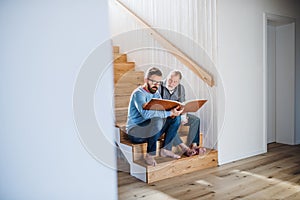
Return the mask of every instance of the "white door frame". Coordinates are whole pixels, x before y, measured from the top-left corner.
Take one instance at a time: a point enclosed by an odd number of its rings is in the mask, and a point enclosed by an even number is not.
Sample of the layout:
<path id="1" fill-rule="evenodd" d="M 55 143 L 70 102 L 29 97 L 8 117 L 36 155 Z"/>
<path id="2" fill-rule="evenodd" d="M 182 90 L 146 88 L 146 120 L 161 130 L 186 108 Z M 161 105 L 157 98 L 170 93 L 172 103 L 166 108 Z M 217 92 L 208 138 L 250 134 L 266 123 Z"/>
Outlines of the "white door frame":
<path id="1" fill-rule="evenodd" d="M 272 21 L 276 25 L 281 25 L 294 23 L 297 21 L 293 18 L 282 16 L 266 13 L 264 13 L 263 22 L 263 42 L 264 40 L 263 49 L 263 60 L 264 58 L 263 65 L 263 80 L 264 78 L 263 85 L 263 109 L 264 107 L 263 114 L 263 119 L 264 139 L 263 143 L 264 145 L 264 150 L 267 151 L 268 133 L 268 64 L 267 60 L 268 60 L 267 54 L 268 48 L 267 44 L 268 38 L 268 21 Z"/>

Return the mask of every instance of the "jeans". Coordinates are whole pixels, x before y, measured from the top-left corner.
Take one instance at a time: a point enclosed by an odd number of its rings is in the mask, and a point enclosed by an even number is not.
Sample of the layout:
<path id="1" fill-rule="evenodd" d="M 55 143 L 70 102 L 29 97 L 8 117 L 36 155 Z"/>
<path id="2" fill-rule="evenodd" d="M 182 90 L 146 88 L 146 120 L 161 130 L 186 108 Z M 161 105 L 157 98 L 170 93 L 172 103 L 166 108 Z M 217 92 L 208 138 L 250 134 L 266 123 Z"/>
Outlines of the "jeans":
<path id="1" fill-rule="evenodd" d="M 128 136 L 132 143 L 140 143 L 147 142 L 147 152 L 151 155 L 156 155 L 157 141 L 161 136 L 165 132 L 165 136 L 163 146 L 164 149 L 171 150 L 174 137 L 177 135 L 177 132 L 180 125 L 180 116 L 173 118 L 168 117 L 167 119 L 155 118 L 149 119 L 135 127 L 131 128 L 128 132 Z"/>
<path id="2" fill-rule="evenodd" d="M 199 142 L 200 126 L 200 119 L 196 116 L 191 114 L 187 114 L 188 120 L 188 122 L 183 126 L 190 126 L 189 131 L 189 133 L 187 139 L 187 144 L 188 146 L 193 143 L 196 143 L 198 147 L 199 146 Z M 183 142 L 180 137 L 177 133 L 174 139 L 173 145 L 176 146 L 182 143 Z"/>

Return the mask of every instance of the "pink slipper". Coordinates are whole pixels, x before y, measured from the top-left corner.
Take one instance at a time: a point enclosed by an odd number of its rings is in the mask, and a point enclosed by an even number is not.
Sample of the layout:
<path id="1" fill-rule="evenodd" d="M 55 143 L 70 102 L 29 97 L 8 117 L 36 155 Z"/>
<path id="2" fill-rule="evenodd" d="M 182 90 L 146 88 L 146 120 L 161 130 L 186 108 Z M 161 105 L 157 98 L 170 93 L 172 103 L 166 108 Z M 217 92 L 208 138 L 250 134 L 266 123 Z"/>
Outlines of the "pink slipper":
<path id="1" fill-rule="evenodd" d="M 200 147 L 194 146 L 193 149 L 197 152 L 196 155 L 202 154 L 206 152 L 206 148 L 202 147 Z"/>
<path id="2" fill-rule="evenodd" d="M 195 155 L 197 155 L 197 151 L 194 149 L 190 148 L 186 148 L 184 153 L 183 154 L 188 157 Z"/>

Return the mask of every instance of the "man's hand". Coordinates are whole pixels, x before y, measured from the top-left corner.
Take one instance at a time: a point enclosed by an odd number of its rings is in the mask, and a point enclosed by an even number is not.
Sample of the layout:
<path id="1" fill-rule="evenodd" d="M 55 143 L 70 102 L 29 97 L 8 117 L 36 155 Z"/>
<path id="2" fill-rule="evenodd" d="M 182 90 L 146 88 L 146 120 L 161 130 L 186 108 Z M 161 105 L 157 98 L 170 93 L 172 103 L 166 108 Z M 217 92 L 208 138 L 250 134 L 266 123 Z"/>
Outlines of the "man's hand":
<path id="1" fill-rule="evenodd" d="M 181 117 L 181 124 L 184 125 L 184 124 L 188 123 L 188 118 L 186 114 L 182 114 Z"/>
<path id="2" fill-rule="evenodd" d="M 182 113 L 184 109 L 183 110 L 180 106 L 176 106 L 178 107 L 172 109 L 171 112 L 171 116 L 169 117 L 174 117 L 178 116 Z"/>

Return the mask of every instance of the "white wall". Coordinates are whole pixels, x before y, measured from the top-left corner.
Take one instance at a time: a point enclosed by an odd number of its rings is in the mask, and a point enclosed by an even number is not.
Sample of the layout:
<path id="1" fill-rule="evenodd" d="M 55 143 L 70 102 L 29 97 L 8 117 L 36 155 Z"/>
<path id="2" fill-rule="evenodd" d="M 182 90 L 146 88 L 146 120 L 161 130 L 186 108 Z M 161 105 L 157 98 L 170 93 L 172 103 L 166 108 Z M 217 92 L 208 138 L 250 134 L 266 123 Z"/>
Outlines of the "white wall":
<path id="1" fill-rule="evenodd" d="M 263 38 L 264 34 L 264 12 L 291 17 L 297 17 L 297 7 L 294 5 L 296 1 L 282 0 L 277 1 L 269 0 L 251 0 L 247 1 L 237 0 L 217 0 L 218 26 L 218 66 L 223 82 L 226 98 L 224 127 L 219 140 L 219 162 L 222 164 L 254 155 L 262 153 L 266 151 L 266 139 L 264 131 L 263 116 L 263 105 L 264 101 L 263 97 L 264 93 L 263 89 L 264 79 L 264 56 L 263 54 L 264 42 Z M 299 72 L 299 55 L 296 66 Z M 296 131 L 299 139 L 299 126 Z M 297 46 L 297 56 L 299 53 L 299 44 Z M 299 111 L 296 119 L 299 123 Z M 299 38 L 299 34 L 297 34 L 297 39 Z"/>
<path id="2" fill-rule="evenodd" d="M 268 33 L 267 34 L 268 38 L 267 39 L 267 73 L 267 84 L 268 92 L 267 96 L 268 110 L 268 114 L 267 112 L 268 117 L 267 121 L 268 123 L 267 128 L 268 126 L 267 133 L 267 141 L 268 143 L 275 142 L 276 140 L 276 100 L 276 89 L 275 85 L 276 83 L 276 61 L 275 63 L 276 55 L 276 27 L 268 24 L 267 29 Z"/>
<path id="3" fill-rule="evenodd" d="M 288 144 L 292 145 L 295 144 L 295 122 L 294 118 L 295 114 L 295 39 L 295 23 L 278 26 L 276 29 L 276 133 L 276 141 L 280 143 Z"/>
<path id="4" fill-rule="evenodd" d="M 0 130 L 0 199 L 16 199 L 29 200 L 45 199 L 117 199 L 116 171 L 95 160 L 87 151 L 89 146 L 83 146 L 79 138 L 74 121 L 74 114 L 72 102 L 75 83 L 82 63 L 88 56 L 92 50 L 109 37 L 108 29 L 107 2 L 92 0 L 87 2 L 66 0 L 56 1 L 30 1 L 0 1 L 0 24 L 1 30 L 0 45 L 0 119 L 1 123 Z M 103 146 L 99 145 L 98 151 L 114 159 L 114 148 L 110 145 Z M 102 90 L 104 96 L 111 96 L 112 92 L 109 88 Z M 110 53 L 98 56 L 102 60 L 110 59 Z M 110 137 L 113 133 L 108 123 L 106 134 Z M 112 118 L 112 114 L 107 112 L 107 118 Z M 106 51 L 111 52 L 110 48 L 106 46 Z M 101 64 L 100 69 L 105 68 Z M 108 83 L 112 80 L 106 79 Z M 105 101 L 109 105 L 111 102 Z"/>
<path id="5" fill-rule="evenodd" d="M 288 22 L 284 24 L 277 21 L 269 21 L 267 37 L 268 42 L 267 47 L 267 78 L 267 92 L 268 114 L 267 118 L 268 122 L 267 130 L 268 134 L 268 142 L 277 142 L 287 144 L 295 144 L 295 28 L 294 23 Z M 288 20 L 285 18 L 280 18 L 283 20 Z"/>
<path id="6" fill-rule="evenodd" d="M 296 92 L 295 97 L 295 127 L 296 137 L 295 135 L 296 140 L 296 144 L 300 144 L 300 104 L 297 102 L 300 102 L 300 38 L 300 34 L 299 17 L 300 13 L 298 11 L 298 15 L 296 23 L 296 56 L 295 54 L 296 59 L 296 63 L 295 82 L 296 82 L 295 89 Z M 298 4 L 296 8 L 296 9 L 300 7 L 300 3 L 298 0 Z"/>

